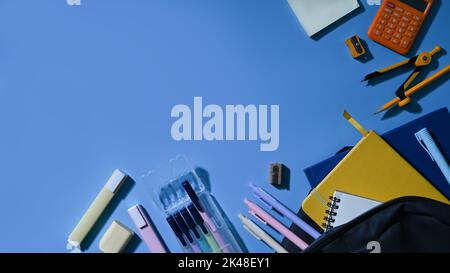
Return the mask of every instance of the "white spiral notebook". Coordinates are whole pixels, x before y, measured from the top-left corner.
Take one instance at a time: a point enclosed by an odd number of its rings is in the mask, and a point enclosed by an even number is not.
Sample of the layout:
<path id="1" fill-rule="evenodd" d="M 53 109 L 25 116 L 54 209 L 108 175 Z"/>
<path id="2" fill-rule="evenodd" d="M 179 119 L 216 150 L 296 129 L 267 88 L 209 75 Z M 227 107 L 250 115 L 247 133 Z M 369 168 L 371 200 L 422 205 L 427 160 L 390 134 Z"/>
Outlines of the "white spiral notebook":
<path id="1" fill-rule="evenodd" d="M 325 211 L 326 217 L 323 219 L 326 221 L 323 226 L 324 226 L 326 231 L 328 231 L 335 227 L 342 225 L 349 222 L 359 216 L 377 206 L 381 204 L 381 202 L 376 201 L 354 195 L 341 192 L 335 191 L 333 196 L 329 198 L 332 200 L 328 203 L 329 209 Z"/>
<path id="2" fill-rule="evenodd" d="M 305 30 L 308 36 L 312 36 L 359 7 L 359 4 L 357 0 L 287 0 L 302 26 Z"/>

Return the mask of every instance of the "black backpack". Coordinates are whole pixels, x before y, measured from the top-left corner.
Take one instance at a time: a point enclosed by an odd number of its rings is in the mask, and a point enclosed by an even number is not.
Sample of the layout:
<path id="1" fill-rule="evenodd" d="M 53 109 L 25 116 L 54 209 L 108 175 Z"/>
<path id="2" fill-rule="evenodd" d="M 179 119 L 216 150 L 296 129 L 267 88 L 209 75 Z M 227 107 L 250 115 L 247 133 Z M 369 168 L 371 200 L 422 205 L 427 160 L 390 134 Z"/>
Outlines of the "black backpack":
<path id="1" fill-rule="evenodd" d="M 380 253 L 440 253 L 445 252 L 450 253 L 450 206 L 440 202 L 425 198 L 417 197 L 403 197 L 383 204 L 367 212 L 348 223 L 333 229 L 319 238 L 306 249 L 303 253 L 367 253 L 371 252 Z"/>

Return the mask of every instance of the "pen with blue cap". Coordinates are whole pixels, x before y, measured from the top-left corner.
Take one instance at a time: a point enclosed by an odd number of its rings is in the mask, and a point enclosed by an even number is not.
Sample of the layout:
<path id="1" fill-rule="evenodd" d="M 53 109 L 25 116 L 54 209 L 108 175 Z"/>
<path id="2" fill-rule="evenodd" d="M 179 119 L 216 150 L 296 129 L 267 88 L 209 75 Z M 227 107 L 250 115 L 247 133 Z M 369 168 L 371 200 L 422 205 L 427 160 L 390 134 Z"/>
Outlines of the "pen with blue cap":
<path id="1" fill-rule="evenodd" d="M 321 234 L 312 227 L 305 222 L 296 215 L 289 209 L 282 204 L 268 193 L 261 188 L 251 183 L 250 182 L 250 187 L 251 187 L 256 197 L 259 199 L 270 208 L 278 212 L 290 220 L 296 225 L 307 233 L 316 240 Z"/>
<path id="2" fill-rule="evenodd" d="M 212 233 L 220 248 L 224 253 L 228 253 L 230 252 L 228 244 L 226 244 L 223 238 L 213 220 L 208 214 L 205 209 L 201 201 L 192 187 L 188 181 L 183 181 L 182 185 L 192 202 L 195 206 L 201 216 L 208 226 Z"/>
<path id="3" fill-rule="evenodd" d="M 200 247 L 196 241 L 191 235 L 189 231 L 189 229 L 186 223 L 180 213 L 177 213 L 173 216 L 178 226 L 181 230 L 184 235 L 187 239 L 187 241 L 192 249 L 195 253 L 201 253 L 202 251 Z"/>
<path id="4" fill-rule="evenodd" d="M 191 204 L 187 207 L 190 213 L 195 222 L 200 228 L 213 253 L 219 253 L 221 252 L 220 247 L 214 238 L 211 234 L 208 229 L 204 224 L 204 220 L 203 219 L 193 204 Z"/>
<path id="5" fill-rule="evenodd" d="M 197 228 L 197 224 L 194 221 L 189 212 L 186 208 L 183 208 L 180 212 L 187 225 L 191 231 L 198 243 L 203 253 L 211 253 L 212 251 L 211 247 L 208 244 L 204 237 L 201 233 Z"/>
<path id="6" fill-rule="evenodd" d="M 449 184 L 450 182 L 450 166 L 446 159 L 426 127 L 415 133 L 415 135 L 420 144 L 430 156 L 433 161 L 435 161 L 441 171 Z"/>
<path id="7" fill-rule="evenodd" d="M 193 252 L 192 248 L 191 248 L 186 239 L 185 239 L 182 231 L 176 222 L 174 218 L 175 217 L 170 216 L 166 218 L 166 220 L 181 244 L 181 245 L 185 252 Z"/>

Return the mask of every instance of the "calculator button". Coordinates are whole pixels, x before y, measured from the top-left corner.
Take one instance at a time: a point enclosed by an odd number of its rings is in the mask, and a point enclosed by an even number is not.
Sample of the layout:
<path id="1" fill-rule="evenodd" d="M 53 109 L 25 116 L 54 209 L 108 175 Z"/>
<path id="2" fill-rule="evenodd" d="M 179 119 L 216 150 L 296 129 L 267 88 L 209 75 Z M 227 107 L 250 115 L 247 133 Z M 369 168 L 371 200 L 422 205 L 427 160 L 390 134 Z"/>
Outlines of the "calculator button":
<path id="1" fill-rule="evenodd" d="M 393 12 L 393 10 L 388 8 L 385 8 L 384 11 L 389 14 L 392 14 Z"/>
<path id="2" fill-rule="evenodd" d="M 397 6 L 396 8 L 395 6 L 395 11 L 402 13 L 403 13 L 404 10 L 402 8 Z"/>
<path id="3" fill-rule="evenodd" d="M 412 26 L 409 26 L 408 29 L 409 32 L 415 33 L 417 30 L 417 28 Z"/>
<path id="4" fill-rule="evenodd" d="M 396 33 L 394 36 L 394 38 L 399 39 L 403 38 L 401 37 L 403 36 L 399 33 Z"/>
<path id="5" fill-rule="evenodd" d="M 420 23 L 417 21 L 413 21 L 415 20 L 411 21 L 410 25 L 416 27 L 418 27 Z"/>
<path id="6" fill-rule="evenodd" d="M 402 34 L 403 33 L 405 32 L 405 28 L 401 28 L 401 27 L 397 29 L 397 32 Z"/>
<path id="7" fill-rule="evenodd" d="M 421 21 L 421 18 L 416 15 L 414 15 L 413 19 L 417 21 Z"/>
<path id="8" fill-rule="evenodd" d="M 390 22 L 394 24 L 396 24 L 400 21 L 396 18 L 391 18 Z"/>
<path id="9" fill-rule="evenodd" d="M 397 12 L 395 12 L 394 11 L 393 16 L 399 18 L 401 17 L 401 14 Z"/>
<path id="10" fill-rule="evenodd" d="M 386 33 L 391 35 L 393 32 L 393 30 L 388 28 L 385 30 L 385 34 Z"/>
<path id="11" fill-rule="evenodd" d="M 382 33 L 383 32 L 379 30 L 375 30 L 374 33 L 375 35 L 380 36 Z"/>
<path id="12" fill-rule="evenodd" d="M 394 24 L 390 23 L 386 26 L 389 28 L 394 29 L 396 26 Z"/>
<path id="13" fill-rule="evenodd" d="M 396 7 L 395 4 L 391 3 L 393 2 L 388 2 L 387 5 L 388 7 L 394 9 Z"/>
<path id="14" fill-rule="evenodd" d="M 383 19 L 382 18 L 379 22 L 379 24 L 384 25 L 387 23 L 387 20 Z"/>
<path id="15" fill-rule="evenodd" d="M 395 38 L 392 38 L 391 41 L 395 44 L 397 45 L 400 44 L 400 40 Z"/>
<path id="16" fill-rule="evenodd" d="M 411 21 L 406 17 L 404 16 L 401 18 L 403 22 L 408 23 Z"/>
<path id="17" fill-rule="evenodd" d="M 400 22 L 399 25 L 399 27 L 406 28 L 407 26 L 408 25 L 404 22 Z"/>
<path id="18" fill-rule="evenodd" d="M 407 11 L 404 13 L 405 16 L 410 17 L 412 16 L 412 13 Z"/>
<path id="19" fill-rule="evenodd" d="M 380 24 L 377 24 L 376 27 L 376 29 L 381 30 L 385 29 L 384 28 L 384 26 Z"/>
<path id="20" fill-rule="evenodd" d="M 404 38 L 401 42 L 401 46 L 406 49 L 407 48 L 410 46 L 411 42 L 411 40 L 406 38 Z"/>
<path id="21" fill-rule="evenodd" d="M 387 34 L 383 34 L 382 37 L 382 38 L 386 40 L 390 40 L 391 38 L 391 36 Z"/>
<path id="22" fill-rule="evenodd" d="M 405 34 L 406 37 L 413 38 L 414 36 L 414 34 L 408 31 L 406 31 Z"/>

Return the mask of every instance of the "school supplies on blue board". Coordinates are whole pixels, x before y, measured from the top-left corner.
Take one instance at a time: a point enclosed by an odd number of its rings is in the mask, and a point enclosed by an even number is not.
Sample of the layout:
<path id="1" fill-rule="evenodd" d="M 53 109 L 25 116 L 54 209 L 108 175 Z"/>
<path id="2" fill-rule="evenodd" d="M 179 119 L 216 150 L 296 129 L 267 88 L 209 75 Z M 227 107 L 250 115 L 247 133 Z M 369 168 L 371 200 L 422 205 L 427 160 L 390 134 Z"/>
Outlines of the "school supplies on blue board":
<path id="1" fill-rule="evenodd" d="M 394 199 L 405 196 L 418 196 L 430 198 L 445 203 L 450 204 L 449 199 L 441 193 L 413 167 L 373 130 L 367 131 L 354 119 L 349 114 L 344 112 L 344 116 L 362 135 L 361 139 L 347 155 L 302 202 L 302 209 L 316 224 L 321 225 L 323 229 L 327 225 L 324 221 L 323 212 L 329 206 L 326 201 L 338 190 L 381 202 L 387 202 Z"/>
<path id="2" fill-rule="evenodd" d="M 417 144 L 417 140 L 414 134 L 418 131 L 425 127 L 433 132 L 433 136 L 438 143 L 444 156 L 449 159 L 450 153 L 450 114 L 447 108 L 442 108 L 430 113 L 390 131 L 382 135 L 382 138 L 439 190 L 443 194 L 450 199 L 450 186 L 445 177 L 435 162 L 430 159 L 428 154 L 421 148 Z M 312 187 L 315 188 L 325 177 L 345 156 L 349 152 L 347 150 L 306 169 L 304 171 Z"/>

